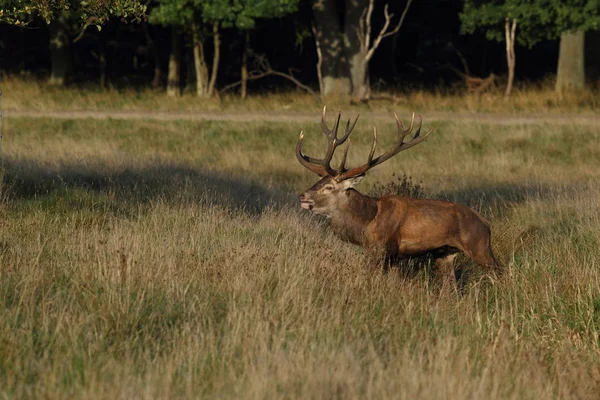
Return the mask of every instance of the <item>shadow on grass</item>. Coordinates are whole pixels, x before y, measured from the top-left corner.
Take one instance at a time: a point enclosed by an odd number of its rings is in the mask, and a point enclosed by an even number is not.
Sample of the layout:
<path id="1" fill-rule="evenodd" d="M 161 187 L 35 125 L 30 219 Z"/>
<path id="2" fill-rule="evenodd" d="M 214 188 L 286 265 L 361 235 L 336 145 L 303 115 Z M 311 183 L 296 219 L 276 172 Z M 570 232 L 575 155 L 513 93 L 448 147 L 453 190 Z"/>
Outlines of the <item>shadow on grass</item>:
<path id="1" fill-rule="evenodd" d="M 186 204 L 195 203 L 221 206 L 242 211 L 249 214 L 258 214 L 269 208 L 279 208 L 296 203 L 293 194 L 268 188 L 259 183 L 210 171 L 203 171 L 187 165 L 160 162 L 116 167 L 101 160 L 93 160 L 83 165 L 75 163 L 49 166 L 28 158 L 11 158 L 4 161 L 3 196 L 9 200 L 22 200 L 33 199 L 49 202 L 49 205 L 66 201 L 73 207 L 85 207 L 89 202 L 104 203 L 108 208 L 118 211 L 137 210 L 139 206 L 155 201 L 165 201 L 172 204 Z"/>
<path id="2" fill-rule="evenodd" d="M 455 191 L 445 192 L 438 195 L 437 198 L 448 201 L 460 203 L 468 206 L 484 214 L 489 214 L 490 210 L 495 216 L 503 216 L 508 208 L 516 204 L 522 204 L 534 200 L 550 200 L 565 197 L 577 197 L 584 191 L 589 190 L 589 184 L 584 182 L 575 182 L 567 184 L 553 186 L 548 184 L 534 183 L 515 184 L 505 183 L 501 183 L 497 185 L 489 185 L 478 187 L 463 188 Z"/>
<path id="3" fill-rule="evenodd" d="M 495 207 L 502 205 L 523 203 L 529 199 L 534 198 L 542 198 L 550 196 L 554 190 L 547 186 L 528 184 L 514 184 L 503 183 L 496 185 L 463 188 L 455 191 L 443 193 L 440 197 L 446 200 L 463 204 L 472 207 L 484 205 Z"/>
<path id="4" fill-rule="evenodd" d="M 404 174 L 392 174 L 392 179 L 385 182 L 376 182 L 369 194 L 371 196 L 380 197 L 391 194 L 414 198 L 432 198 L 466 205 L 484 214 L 491 212 L 497 215 L 502 215 L 511 205 L 524 203 L 532 199 L 547 199 L 557 195 L 564 194 L 571 195 L 585 188 L 585 184 L 573 184 L 558 187 L 537 183 L 512 183 L 500 182 L 496 184 L 482 186 L 466 187 L 451 191 L 446 191 L 433 194 L 427 192 L 420 183 L 413 182 L 412 178 Z"/>

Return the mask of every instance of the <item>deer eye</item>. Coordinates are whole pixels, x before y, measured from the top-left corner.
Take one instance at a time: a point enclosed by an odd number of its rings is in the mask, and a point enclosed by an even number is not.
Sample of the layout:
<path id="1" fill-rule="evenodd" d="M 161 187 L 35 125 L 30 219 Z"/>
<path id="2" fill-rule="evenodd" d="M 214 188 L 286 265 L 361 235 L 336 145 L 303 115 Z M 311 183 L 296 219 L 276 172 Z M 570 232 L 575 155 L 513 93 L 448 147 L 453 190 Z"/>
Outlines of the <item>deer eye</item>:
<path id="1" fill-rule="evenodd" d="M 335 188 L 331 185 L 326 185 L 324 188 L 324 190 L 330 191 L 334 189 Z"/>

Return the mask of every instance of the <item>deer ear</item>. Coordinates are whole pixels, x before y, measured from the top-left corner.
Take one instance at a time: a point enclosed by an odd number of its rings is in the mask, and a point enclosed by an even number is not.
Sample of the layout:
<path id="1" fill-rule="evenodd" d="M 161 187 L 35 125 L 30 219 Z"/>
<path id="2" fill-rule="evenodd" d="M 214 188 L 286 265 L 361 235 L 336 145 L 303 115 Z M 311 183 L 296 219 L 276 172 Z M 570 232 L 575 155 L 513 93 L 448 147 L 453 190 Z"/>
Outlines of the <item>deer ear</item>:
<path id="1" fill-rule="evenodd" d="M 364 177 L 364 175 L 360 175 L 358 176 L 349 178 L 342 181 L 344 191 L 354 187 L 360 183 Z"/>

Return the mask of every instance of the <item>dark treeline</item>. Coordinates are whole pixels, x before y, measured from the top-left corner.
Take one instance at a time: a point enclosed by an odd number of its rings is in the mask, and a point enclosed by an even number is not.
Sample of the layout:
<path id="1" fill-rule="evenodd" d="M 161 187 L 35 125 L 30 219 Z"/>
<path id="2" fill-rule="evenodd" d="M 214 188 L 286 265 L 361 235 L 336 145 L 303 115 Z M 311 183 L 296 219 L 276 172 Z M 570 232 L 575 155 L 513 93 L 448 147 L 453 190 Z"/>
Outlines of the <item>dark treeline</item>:
<path id="1" fill-rule="evenodd" d="M 415 1 L 407 12 L 405 21 L 398 33 L 382 41 L 368 67 L 371 87 L 375 90 L 446 87 L 464 81 L 465 63 L 471 76 L 485 78 L 492 73 L 502 76 L 507 74 L 505 43 L 487 40 L 483 29 L 470 34 L 462 34 L 459 15 L 465 4 L 460 0 L 437 1 Z M 88 27 L 81 37 L 81 26 L 73 22 L 68 27 L 70 63 L 67 82 L 74 84 L 98 84 L 119 87 L 165 87 L 170 54 L 173 45 L 170 27 L 146 22 L 128 24 L 114 18 L 104 24 L 100 31 L 94 26 Z M 248 38 L 251 51 L 249 70 L 261 58 L 268 61 L 273 70 L 292 73 L 301 82 L 318 91 L 317 50 L 312 30 L 313 18 L 312 2 L 302 1 L 296 12 L 282 17 L 258 20 Z M 0 69 L 4 74 L 32 76 L 43 78 L 50 75 L 53 57 L 50 48 L 51 34 L 49 26 L 40 19 L 21 27 L 7 24 L 0 25 Z M 534 82 L 556 73 L 559 50 L 559 39 L 541 41 L 530 48 L 523 46 L 516 46 L 516 80 Z M 217 85 L 218 90 L 240 80 L 240 70 L 246 34 L 234 27 L 221 27 L 221 55 Z M 189 32 L 182 32 L 178 39 L 182 47 L 180 71 L 181 76 L 180 86 L 182 90 L 194 80 L 194 60 Z M 599 78 L 600 54 L 598 47 L 598 33 L 587 31 L 586 50 L 586 77 L 590 83 Z M 275 75 L 249 84 L 250 92 L 294 87 L 294 83 Z M 377 3 L 372 18 L 374 36 L 384 23 L 382 3 Z M 390 2 L 390 11 L 396 19 L 403 13 L 405 2 Z M 212 57 L 213 48 L 207 40 L 207 58 Z"/>

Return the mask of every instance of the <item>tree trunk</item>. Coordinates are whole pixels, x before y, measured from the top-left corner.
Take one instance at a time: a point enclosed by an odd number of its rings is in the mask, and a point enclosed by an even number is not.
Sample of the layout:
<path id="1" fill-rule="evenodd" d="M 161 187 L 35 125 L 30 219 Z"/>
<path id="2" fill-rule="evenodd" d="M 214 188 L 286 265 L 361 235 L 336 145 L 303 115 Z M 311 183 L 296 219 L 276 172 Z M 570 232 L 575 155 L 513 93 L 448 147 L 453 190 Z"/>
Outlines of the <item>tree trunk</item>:
<path id="1" fill-rule="evenodd" d="M 507 85 L 505 93 L 505 99 L 508 99 L 511 93 L 514 79 L 515 63 L 515 55 L 514 51 L 515 33 L 517 24 L 517 20 L 513 18 L 511 26 L 510 20 L 506 17 L 505 26 L 506 48 L 508 71 L 508 78 Z"/>
<path id="2" fill-rule="evenodd" d="M 154 74 L 153 79 L 151 84 L 152 88 L 156 89 L 160 87 L 161 87 L 162 79 L 162 71 L 160 66 L 159 57 L 157 56 L 155 57 Z"/>
<path id="3" fill-rule="evenodd" d="M 205 57 L 203 43 L 198 26 L 194 24 L 192 27 L 193 49 L 196 80 L 196 92 L 198 97 L 208 97 L 208 70 Z"/>
<path id="4" fill-rule="evenodd" d="M 361 47 L 358 35 L 358 30 L 361 17 L 368 6 L 369 0 L 346 0 L 346 8 L 344 32 L 344 49 L 348 60 L 349 70 L 352 88 L 352 99 L 363 99 L 368 97 L 370 91 L 370 87 L 368 77 L 368 65 Z"/>
<path id="5" fill-rule="evenodd" d="M 169 62 L 169 66 L 167 82 L 167 96 L 172 97 L 180 96 L 180 79 L 181 57 L 180 35 L 178 30 L 176 27 L 172 27 L 171 34 L 171 52 Z"/>
<path id="6" fill-rule="evenodd" d="M 101 88 L 104 89 L 106 88 L 106 78 L 107 64 L 106 59 L 105 42 L 104 35 L 100 34 L 99 42 L 98 56 L 99 60 L 100 76 L 99 83 Z"/>
<path id="7" fill-rule="evenodd" d="M 351 93 L 351 81 L 349 76 L 348 61 L 344 53 L 344 43 L 335 0 L 314 0 L 312 6 L 315 24 L 316 39 L 319 43 L 321 54 L 321 69 L 320 73 L 322 78 L 321 86 L 322 90 L 322 95 L 347 95 Z"/>
<path id="8" fill-rule="evenodd" d="M 219 23 L 216 21 L 213 25 L 213 40 L 214 50 L 212 68 L 211 73 L 211 77 L 209 82 L 208 91 L 208 97 L 212 97 L 214 93 L 218 72 L 218 68 L 220 59 L 220 36 Z"/>
<path id="9" fill-rule="evenodd" d="M 393 14 L 389 14 L 388 4 L 385 4 L 384 11 L 385 22 L 376 35 L 373 31 L 371 18 L 374 8 L 374 0 L 347 0 L 347 12 L 345 34 L 347 41 L 346 52 L 351 61 L 351 75 L 353 86 L 353 101 L 368 101 L 370 97 L 370 85 L 368 73 L 368 65 L 374 54 L 384 38 L 395 35 L 401 27 L 412 2 L 412 0 L 407 0 L 405 7 L 397 23 L 392 25 Z M 352 40 L 353 32 L 355 32 L 356 38 Z"/>
<path id="10" fill-rule="evenodd" d="M 583 90 L 585 83 L 585 59 L 584 55 L 585 33 L 583 32 L 566 32 L 561 35 L 556 86 L 556 91 L 561 92 L 567 90 L 579 91 Z"/>
<path id="11" fill-rule="evenodd" d="M 317 57 L 317 63 L 316 67 L 319 87 L 319 92 L 322 96 L 325 93 L 323 81 L 322 71 L 322 67 L 323 59 L 321 45 L 318 32 L 314 22 L 311 25 L 311 27 L 315 41 Z"/>
<path id="12" fill-rule="evenodd" d="M 248 68 L 247 64 L 248 62 L 248 55 L 250 43 L 249 38 L 249 33 L 247 30 L 245 34 L 243 53 L 242 55 L 241 72 L 241 94 L 240 92 L 241 99 L 245 100 L 247 97 Z"/>
<path id="13" fill-rule="evenodd" d="M 49 84 L 61 86 L 65 84 L 71 69 L 70 44 L 70 40 L 68 32 L 68 26 L 66 22 L 66 16 L 62 13 L 57 19 L 50 24 L 50 40 L 51 62 L 52 63 Z"/>
<path id="14" fill-rule="evenodd" d="M 195 92 L 197 87 L 196 82 L 195 61 L 195 57 L 193 51 L 193 38 L 192 41 L 192 51 L 187 51 L 186 47 L 185 56 L 186 73 L 185 76 L 185 92 L 191 92 L 191 93 Z M 186 43 L 187 41 L 187 34 L 186 36 Z"/>
<path id="15" fill-rule="evenodd" d="M 146 38 L 147 45 L 150 49 L 154 60 L 154 75 L 151 85 L 155 90 L 161 86 L 162 78 L 162 73 L 160 56 L 155 44 L 152 39 L 148 28 L 148 24 L 144 22 L 144 30 Z"/>

